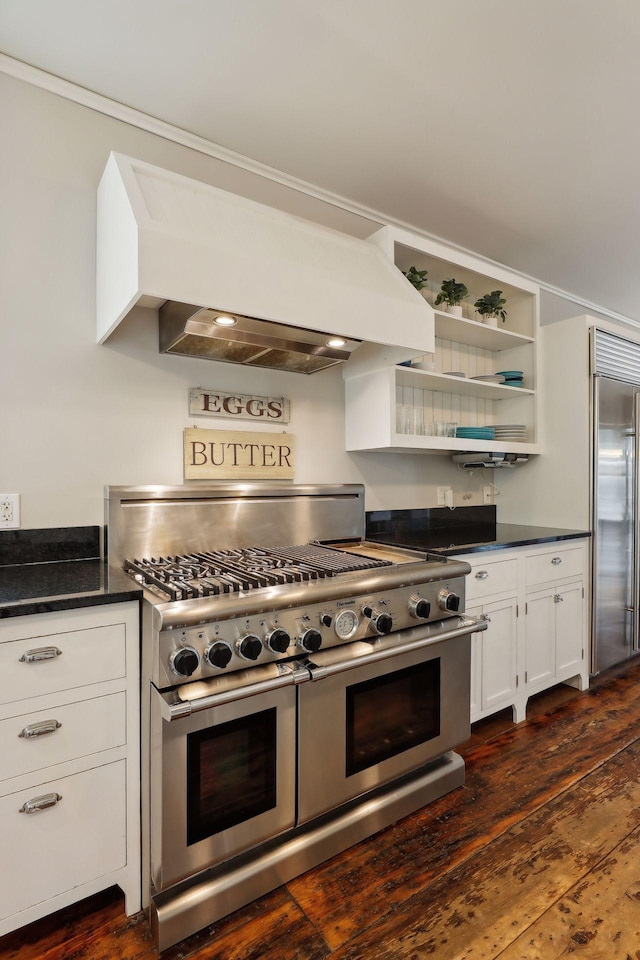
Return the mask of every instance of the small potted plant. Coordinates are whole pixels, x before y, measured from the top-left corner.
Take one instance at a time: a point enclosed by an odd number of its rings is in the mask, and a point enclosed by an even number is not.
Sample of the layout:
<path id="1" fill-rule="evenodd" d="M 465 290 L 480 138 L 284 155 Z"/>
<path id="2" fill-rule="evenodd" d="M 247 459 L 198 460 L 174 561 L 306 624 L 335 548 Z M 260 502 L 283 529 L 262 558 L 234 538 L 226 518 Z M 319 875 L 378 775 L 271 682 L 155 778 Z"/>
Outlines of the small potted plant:
<path id="1" fill-rule="evenodd" d="M 446 312 L 458 317 L 462 317 L 462 301 L 468 296 L 469 292 L 467 288 L 463 283 L 459 283 L 454 279 L 446 279 L 442 281 L 441 290 L 438 294 L 435 301 L 435 306 L 442 304 L 446 304 Z"/>
<path id="2" fill-rule="evenodd" d="M 402 271 L 404 275 L 415 288 L 419 291 L 423 289 L 428 284 L 427 276 L 428 270 L 417 270 L 415 266 L 411 266 L 408 271 Z"/>
<path id="3" fill-rule="evenodd" d="M 483 322 L 490 326 L 497 327 L 499 318 L 504 322 L 507 316 L 506 312 L 503 308 L 506 303 L 506 299 L 502 298 L 502 290 L 496 290 L 484 295 L 475 301 L 474 305 Z"/>

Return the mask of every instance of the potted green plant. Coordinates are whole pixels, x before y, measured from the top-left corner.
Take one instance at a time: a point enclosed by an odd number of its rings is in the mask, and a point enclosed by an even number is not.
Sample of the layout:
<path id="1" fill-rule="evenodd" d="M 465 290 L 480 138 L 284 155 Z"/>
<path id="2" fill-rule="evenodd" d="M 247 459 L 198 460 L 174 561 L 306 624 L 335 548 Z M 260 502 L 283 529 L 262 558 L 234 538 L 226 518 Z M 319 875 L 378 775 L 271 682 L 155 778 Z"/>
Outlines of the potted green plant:
<path id="1" fill-rule="evenodd" d="M 503 309 L 506 303 L 506 299 L 502 298 L 502 290 L 496 290 L 484 295 L 475 301 L 474 305 L 479 315 L 484 319 L 481 321 L 490 326 L 497 327 L 499 317 L 504 323 L 507 315 L 505 310 Z"/>
<path id="2" fill-rule="evenodd" d="M 462 308 L 461 303 L 469 294 L 467 287 L 462 283 L 458 283 L 454 278 L 442 280 L 441 290 L 438 294 L 435 301 L 435 306 L 442 304 L 446 304 L 446 312 L 456 316 L 462 317 Z"/>
<path id="3" fill-rule="evenodd" d="M 423 289 L 428 284 L 427 276 L 428 270 L 417 270 L 415 266 L 411 266 L 408 271 L 402 271 L 404 275 L 415 288 L 419 291 Z"/>

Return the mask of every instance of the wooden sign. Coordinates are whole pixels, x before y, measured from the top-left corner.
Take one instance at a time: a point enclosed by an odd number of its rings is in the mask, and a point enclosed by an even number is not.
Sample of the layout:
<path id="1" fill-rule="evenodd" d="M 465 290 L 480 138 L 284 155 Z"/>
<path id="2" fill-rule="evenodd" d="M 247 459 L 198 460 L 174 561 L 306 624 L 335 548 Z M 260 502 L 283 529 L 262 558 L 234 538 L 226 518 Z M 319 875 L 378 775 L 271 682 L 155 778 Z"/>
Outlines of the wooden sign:
<path id="1" fill-rule="evenodd" d="M 184 480 L 289 479 L 294 478 L 294 436 L 290 434 L 258 432 L 221 431 L 193 428 L 186 428 L 184 432 Z"/>
<path id="2" fill-rule="evenodd" d="M 289 423 L 289 400 L 283 397 L 278 398 L 228 393 L 210 388 L 195 387 L 189 389 L 189 414 L 193 416 L 221 417 L 237 420 L 249 420 L 267 423 Z"/>

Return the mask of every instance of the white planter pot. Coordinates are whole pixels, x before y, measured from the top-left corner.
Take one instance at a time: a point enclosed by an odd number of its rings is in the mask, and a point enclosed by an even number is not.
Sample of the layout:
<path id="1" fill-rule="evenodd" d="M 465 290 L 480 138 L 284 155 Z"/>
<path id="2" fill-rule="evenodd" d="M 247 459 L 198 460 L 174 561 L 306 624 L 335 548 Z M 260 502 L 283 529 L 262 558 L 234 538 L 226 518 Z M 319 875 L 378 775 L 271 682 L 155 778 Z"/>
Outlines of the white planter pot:
<path id="1" fill-rule="evenodd" d="M 453 316 L 460 317 L 463 315 L 462 310 L 462 305 L 459 304 L 455 305 L 447 305 L 445 312 Z"/>
<path id="2" fill-rule="evenodd" d="M 498 328 L 498 316 L 485 316 L 483 319 L 485 324 L 490 327 Z"/>

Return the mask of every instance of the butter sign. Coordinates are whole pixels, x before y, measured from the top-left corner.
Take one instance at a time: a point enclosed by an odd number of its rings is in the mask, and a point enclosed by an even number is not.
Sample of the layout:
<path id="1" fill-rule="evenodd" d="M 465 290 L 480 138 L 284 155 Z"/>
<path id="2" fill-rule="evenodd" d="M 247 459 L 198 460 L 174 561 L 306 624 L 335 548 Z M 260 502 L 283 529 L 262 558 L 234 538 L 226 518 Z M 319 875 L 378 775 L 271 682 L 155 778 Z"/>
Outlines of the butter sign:
<path id="1" fill-rule="evenodd" d="M 189 412 L 191 416 L 219 417 L 237 420 L 249 420 L 263 422 L 289 423 L 289 400 L 283 397 L 267 397 L 229 393 L 211 388 L 194 387 L 189 389 Z"/>
<path id="2" fill-rule="evenodd" d="M 184 480 L 285 479 L 294 479 L 294 436 L 290 434 L 186 428 L 184 432 Z"/>

